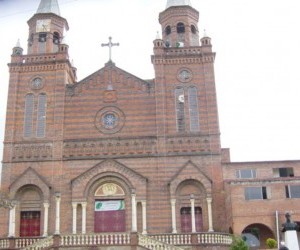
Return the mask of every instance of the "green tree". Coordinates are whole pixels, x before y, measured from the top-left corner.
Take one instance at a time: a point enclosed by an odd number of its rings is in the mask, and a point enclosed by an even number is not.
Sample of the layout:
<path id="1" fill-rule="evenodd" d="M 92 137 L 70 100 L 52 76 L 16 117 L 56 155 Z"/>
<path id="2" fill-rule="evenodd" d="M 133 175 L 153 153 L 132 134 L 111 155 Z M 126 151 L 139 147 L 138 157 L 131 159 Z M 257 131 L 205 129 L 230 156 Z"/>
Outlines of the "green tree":
<path id="1" fill-rule="evenodd" d="M 247 244 L 242 238 L 238 237 L 234 237 L 233 240 L 233 241 L 230 247 L 230 250 L 249 250 L 249 246 Z"/>

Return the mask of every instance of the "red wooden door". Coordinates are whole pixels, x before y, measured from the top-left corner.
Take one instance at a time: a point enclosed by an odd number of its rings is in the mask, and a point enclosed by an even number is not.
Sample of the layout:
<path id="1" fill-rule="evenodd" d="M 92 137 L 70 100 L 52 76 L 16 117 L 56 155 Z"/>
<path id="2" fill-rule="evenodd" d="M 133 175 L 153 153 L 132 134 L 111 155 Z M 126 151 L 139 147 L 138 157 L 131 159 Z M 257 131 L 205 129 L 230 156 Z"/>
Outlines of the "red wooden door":
<path id="1" fill-rule="evenodd" d="M 96 201 L 95 208 L 94 227 L 94 231 L 97 232 L 125 232 L 126 230 L 125 219 L 125 210 L 124 203 L 123 199 L 118 201 Z M 101 203 L 102 207 L 96 205 L 100 203 Z"/>
<path id="2" fill-rule="evenodd" d="M 180 213 L 181 211 L 181 232 L 184 233 L 188 233 L 192 232 L 192 223 L 191 212 L 191 208 L 189 207 L 182 207 Z M 202 211 L 201 207 L 195 207 L 195 218 L 196 230 L 197 232 L 201 232 L 203 229 Z"/>
<path id="3" fill-rule="evenodd" d="M 183 207 L 185 208 L 181 208 L 181 232 L 184 233 L 190 233 L 192 231 L 191 214 L 191 208 L 189 207 Z"/>
<path id="4" fill-rule="evenodd" d="M 40 236 L 40 212 L 38 211 L 28 211 L 24 212 L 21 212 L 20 231 L 20 237 L 27 237 Z"/>
<path id="5" fill-rule="evenodd" d="M 195 217 L 196 231 L 199 232 L 203 231 L 203 222 L 202 211 L 201 207 L 195 207 Z"/>

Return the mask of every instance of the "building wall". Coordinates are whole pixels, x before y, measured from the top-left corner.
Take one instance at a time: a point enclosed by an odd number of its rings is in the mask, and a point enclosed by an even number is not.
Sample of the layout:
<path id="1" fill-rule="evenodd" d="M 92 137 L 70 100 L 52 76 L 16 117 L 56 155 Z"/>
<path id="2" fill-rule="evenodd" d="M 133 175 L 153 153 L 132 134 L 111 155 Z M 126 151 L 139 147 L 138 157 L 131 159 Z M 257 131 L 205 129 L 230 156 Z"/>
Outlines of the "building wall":
<path id="1" fill-rule="evenodd" d="M 285 187 L 288 185 L 299 185 L 300 178 L 299 180 L 300 161 L 278 161 L 276 162 L 256 162 L 234 163 L 228 163 L 223 165 L 224 175 L 224 179 L 226 187 L 226 195 L 229 200 L 227 208 L 232 216 L 230 224 L 231 223 L 234 233 L 239 234 L 248 226 L 254 224 L 260 224 L 269 228 L 276 238 L 276 210 L 279 214 L 279 227 L 281 230 L 281 224 L 285 222 L 285 213 L 290 212 L 294 221 L 300 221 L 300 211 L 298 207 L 298 198 L 287 198 Z M 250 187 L 262 187 L 262 186 L 266 187 L 267 193 L 267 199 L 246 200 L 245 195 L 245 188 Z M 235 172 L 242 169 L 254 169 L 256 172 L 256 177 L 252 178 L 237 178 Z M 293 168 L 294 177 L 278 177 L 278 173 L 274 174 L 274 168 Z"/>

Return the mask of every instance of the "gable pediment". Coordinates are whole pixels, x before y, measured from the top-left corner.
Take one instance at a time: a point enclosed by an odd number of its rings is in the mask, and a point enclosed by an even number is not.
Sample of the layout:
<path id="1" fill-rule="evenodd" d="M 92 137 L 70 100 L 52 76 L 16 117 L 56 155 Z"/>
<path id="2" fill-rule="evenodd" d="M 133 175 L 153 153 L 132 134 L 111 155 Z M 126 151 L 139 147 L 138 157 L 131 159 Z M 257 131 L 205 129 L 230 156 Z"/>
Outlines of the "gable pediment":
<path id="1" fill-rule="evenodd" d="M 171 196 L 175 196 L 176 191 L 178 187 L 183 181 L 190 180 L 195 180 L 202 184 L 209 195 L 212 191 L 212 180 L 195 164 L 191 161 L 188 161 L 187 163 L 183 165 L 175 175 L 170 179 L 169 184 L 170 188 Z"/>
<path id="2" fill-rule="evenodd" d="M 134 189 L 138 190 L 139 196 L 144 197 L 146 196 L 147 178 L 138 173 L 132 169 L 117 161 L 113 160 L 105 160 L 101 162 L 78 176 L 71 181 L 72 191 L 72 195 L 73 199 L 85 197 L 88 190 L 91 185 L 101 179 L 109 177 L 112 178 L 117 178 L 123 181 L 130 189 Z"/>
<path id="3" fill-rule="evenodd" d="M 27 185 L 32 185 L 36 186 L 40 189 L 43 194 L 44 200 L 49 200 L 50 196 L 50 191 L 51 187 L 49 183 L 32 168 L 30 167 L 24 171 L 10 186 L 10 194 L 11 198 L 14 198 L 17 192 L 23 187 Z"/>
<path id="4" fill-rule="evenodd" d="M 135 93 L 149 93 L 153 92 L 154 85 L 152 81 L 146 81 L 139 78 L 115 66 L 115 63 L 109 62 L 101 69 L 80 81 L 74 84 L 67 85 L 67 94 L 70 96 L 79 95 L 91 91 L 104 91 L 113 89 L 117 91 L 122 90 L 123 93 L 125 89 L 129 93 L 137 92 Z"/>

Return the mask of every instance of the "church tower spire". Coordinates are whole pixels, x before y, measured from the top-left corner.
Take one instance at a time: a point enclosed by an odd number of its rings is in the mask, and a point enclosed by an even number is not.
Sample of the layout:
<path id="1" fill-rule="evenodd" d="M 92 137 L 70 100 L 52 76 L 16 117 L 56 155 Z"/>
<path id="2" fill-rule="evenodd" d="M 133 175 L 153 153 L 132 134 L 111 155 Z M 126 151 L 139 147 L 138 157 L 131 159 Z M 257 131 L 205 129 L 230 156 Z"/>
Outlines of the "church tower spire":
<path id="1" fill-rule="evenodd" d="M 189 0 L 168 0 L 167 2 L 166 9 L 173 6 L 184 6 L 186 5 L 191 6 L 191 1 Z"/>
<path id="2" fill-rule="evenodd" d="M 52 13 L 57 15 L 60 16 L 60 11 L 59 6 L 57 0 L 41 0 L 40 4 L 36 13 Z"/>
<path id="3" fill-rule="evenodd" d="M 67 20 L 60 16 L 60 12 L 59 7 L 57 0 L 41 0 L 38 8 L 35 14 L 28 22 L 29 27 L 28 50 L 28 54 L 41 54 L 54 53 L 58 52 L 65 30 L 68 30 L 68 25 Z"/>

